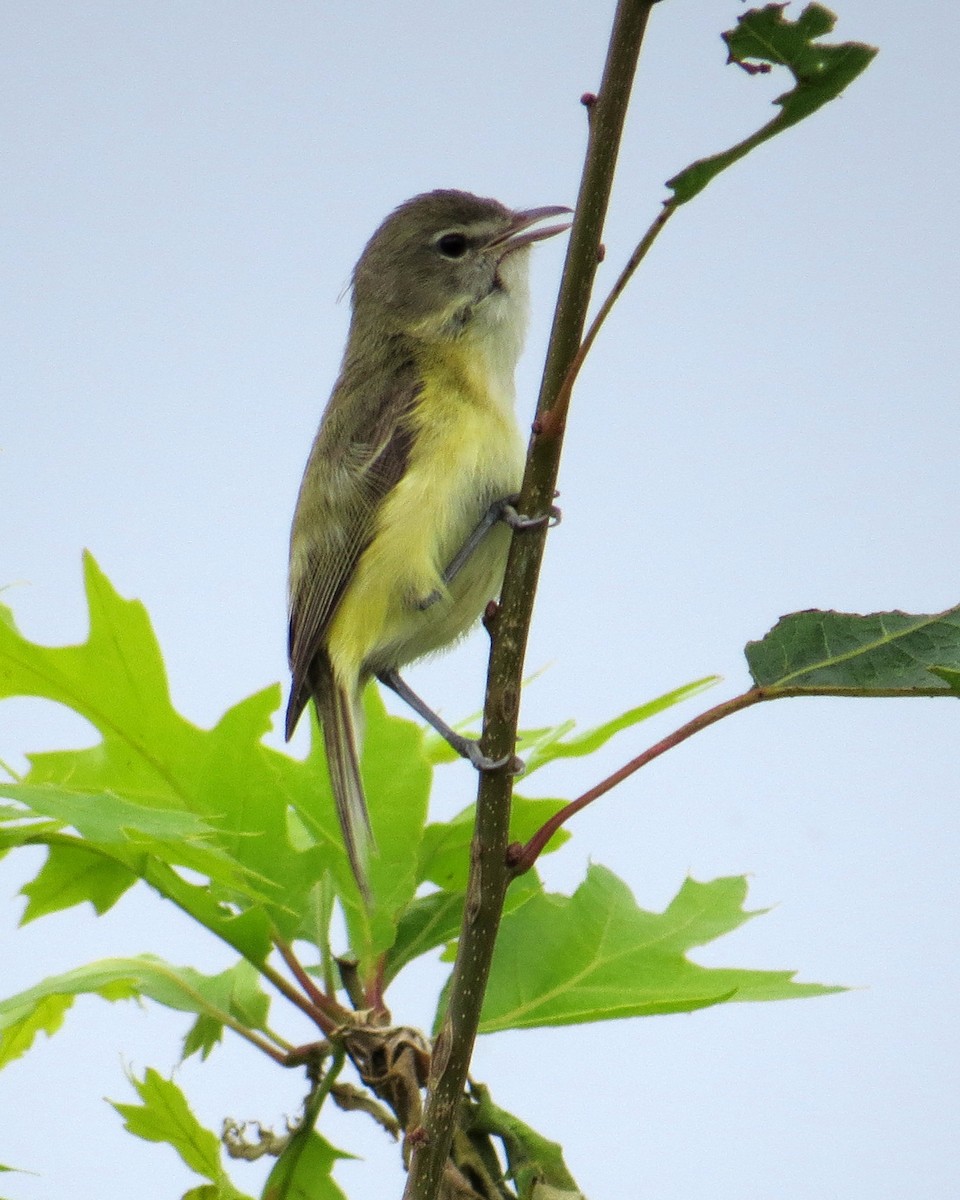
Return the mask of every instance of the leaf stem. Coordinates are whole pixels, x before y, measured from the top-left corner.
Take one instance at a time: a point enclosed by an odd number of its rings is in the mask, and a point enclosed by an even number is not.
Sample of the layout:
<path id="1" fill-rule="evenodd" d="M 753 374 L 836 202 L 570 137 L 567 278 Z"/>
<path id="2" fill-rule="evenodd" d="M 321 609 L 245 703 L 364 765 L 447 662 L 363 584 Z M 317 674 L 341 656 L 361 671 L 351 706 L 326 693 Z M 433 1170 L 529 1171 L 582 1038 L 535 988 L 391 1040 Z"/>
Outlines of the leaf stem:
<path id="1" fill-rule="evenodd" d="M 281 994 L 309 1017 L 324 1033 L 329 1035 L 337 1026 L 337 1022 L 332 1020 L 306 997 L 295 988 L 277 971 L 266 963 L 260 963 L 257 969 Z"/>
<path id="2" fill-rule="evenodd" d="M 648 228 L 622 270 L 614 285 L 596 313 L 570 366 L 562 386 L 563 393 L 569 397 L 581 368 L 602 326 L 616 302 L 622 294 L 633 275 L 678 206 L 675 199 L 671 198 L 663 202 L 662 209 Z"/>
<path id="3" fill-rule="evenodd" d="M 936 697 L 951 694 L 941 686 L 926 688 L 864 688 L 833 686 L 814 687 L 797 685 L 780 687 L 754 687 L 705 711 L 624 765 L 556 813 L 523 846 L 515 845 L 508 849 L 508 858 L 512 878 L 522 874 L 531 868 L 555 832 L 572 817 L 646 765 L 689 738 L 728 716 L 762 702 L 779 699 L 809 697 L 860 698 L 893 698 Z"/>
<path id="4" fill-rule="evenodd" d="M 275 1200 L 285 1200 L 292 1195 L 302 1195 L 301 1185 L 296 1185 L 296 1193 L 293 1192 L 297 1165 L 308 1145 L 323 1104 L 330 1092 L 344 1064 L 346 1055 L 343 1046 L 336 1046 L 333 1051 L 331 1065 L 321 1078 L 314 1081 L 314 1085 L 304 1103 L 304 1110 L 300 1127 L 282 1155 L 286 1169 L 275 1190 L 268 1191 Z"/>
<path id="5" fill-rule="evenodd" d="M 349 1019 L 349 1014 L 334 1000 L 319 989 L 299 962 L 290 945 L 276 935 L 273 940 L 276 948 L 287 966 L 309 999 L 310 1013 L 320 1028 L 328 1035 L 340 1025 Z M 277 979 L 283 979 L 278 974 Z"/>
<path id="6" fill-rule="evenodd" d="M 707 727 L 728 716 L 768 698 L 760 689 L 753 688 L 700 714 L 636 757 L 567 805 L 541 826 L 525 845 L 510 854 L 510 864 L 514 878 L 530 869 L 555 832 L 573 816 L 647 764 Z"/>

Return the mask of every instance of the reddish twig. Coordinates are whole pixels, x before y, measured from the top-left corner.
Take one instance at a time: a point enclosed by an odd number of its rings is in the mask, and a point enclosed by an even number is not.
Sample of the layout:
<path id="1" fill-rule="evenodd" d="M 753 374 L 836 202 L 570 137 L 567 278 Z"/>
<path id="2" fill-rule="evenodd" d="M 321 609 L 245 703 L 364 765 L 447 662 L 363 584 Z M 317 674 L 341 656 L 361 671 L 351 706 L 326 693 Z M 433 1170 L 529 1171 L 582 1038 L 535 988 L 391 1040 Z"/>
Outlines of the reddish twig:
<path id="1" fill-rule="evenodd" d="M 512 877 L 519 876 L 531 868 L 555 832 L 576 814 L 653 760 L 719 720 L 761 702 L 778 699 L 803 697 L 894 698 L 932 697 L 945 694 L 943 687 L 870 689 L 834 686 L 812 687 L 788 686 L 784 687 L 755 687 L 702 713 L 627 763 L 563 808 L 551 818 L 523 845 L 516 843 L 507 848 L 507 863 Z"/>
<path id="2" fill-rule="evenodd" d="M 350 1013 L 319 989 L 296 957 L 291 946 L 279 937 L 274 937 L 274 944 L 280 955 L 306 995 L 307 1003 L 301 1003 L 302 997 L 298 1000 L 293 997 L 299 995 L 294 989 L 284 990 L 285 994 L 301 1007 L 328 1036 L 338 1027 L 350 1020 Z"/>
<path id="3" fill-rule="evenodd" d="M 645 765 L 690 737 L 725 717 L 766 699 L 761 689 L 755 688 L 713 707 L 681 727 L 630 761 L 566 806 L 541 826 L 524 846 L 515 844 L 508 849 L 508 864 L 514 877 L 522 874 L 530 869 L 555 832 L 573 816 L 616 786 Z"/>

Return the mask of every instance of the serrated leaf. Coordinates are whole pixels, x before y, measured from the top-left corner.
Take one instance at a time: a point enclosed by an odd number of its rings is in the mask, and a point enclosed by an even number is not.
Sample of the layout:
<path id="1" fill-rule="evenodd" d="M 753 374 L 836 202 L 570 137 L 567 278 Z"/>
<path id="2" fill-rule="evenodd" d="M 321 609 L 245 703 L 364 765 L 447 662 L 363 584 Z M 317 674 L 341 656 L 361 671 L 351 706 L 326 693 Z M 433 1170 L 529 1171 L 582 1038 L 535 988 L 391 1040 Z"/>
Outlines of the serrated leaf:
<path id="1" fill-rule="evenodd" d="M 554 759 L 585 756 L 593 753 L 618 733 L 623 731 L 701 693 L 719 682 L 719 676 L 708 676 L 677 688 L 630 710 L 588 731 L 569 738 L 564 737 L 574 726 L 574 722 L 566 722 L 549 730 L 529 731 L 521 736 L 518 748 L 525 761 L 524 779 Z"/>
<path id="2" fill-rule="evenodd" d="M 585 880 L 571 897 L 542 893 L 503 919 L 495 951 L 479 1032 L 596 1021 L 623 1017 L 687 1011 L 734 1000 L 782 999 L 825 994 L 843 989 L 795 982 L 790 972 L 705 968 L 689 961 L 686 952 L 740 926 L 753 915 L 742 908 L 748 886 L 743 878 L 725 878 L 702 884 L 689 878 L 663 914 L 640 909 L 626 885 L 607 869 L 592 865 Z"/>
<path id="3" fill-rule="evenodd" d="M 191 1110 L 179 1086 L 148 1067 L 142 1080 L 128 1076 L 142 1101 L 141 1105 L 109 1102 L 124 1119 L 126 1129 L 142 1139 L 167 1144 L 174 1148 L 186 1165 L 197 1174 L 209 1180 L 217 1190 L 205 1194 L 224 1200 L 249 1200 L 233 1186 L 222 1166 L 220 1159 L 220 1143 L 216 1134 L 202 1126 Z"/>
<path id="4" fill-rule="evenodd" d="M 263 1200 L 346 1200 L 345 1195 L 332 1178 L 332 1169 L 338 1159 L 350 1157 L 335 1148 L 313 1129 L 294 1137 L 279 1157 L 266 1182 L 263 1192 Z"/>
<path id="5" fill-rule="evenodd" d="M 216 1023 L 264 1030 L 269 1000 L 257 987 L 255 970 L 245 961 L 212 977 L 188 967 L 175 966 L 151 955 L 101 960 L 46 979 L 31 988 L 0 1002 L 0 1066 L 24 1054 L 40 1031 L 50 1035 L 61 1026 L 65 1014 L 77 994 L 95 994 L 109 1001 L 145 997 L 175 1010 L 196 1013 Z"/>
<path id="6" fill-rule="evenodd" d="M 254 967 L 243 960 L 216 976 L 203 977 L 200 983 L 201 994 L 215 1008 L 202 1012 L 184 1039 L 183 1060 L 198 1051 L 204 1060 L 222 1037 L 224 1023 L 213 1014 L 214 1009 L 225 1011 L 245 1028 L 263 1031 L 266 1027 L 270 1004 L 270 999 L 260 987 L 260 976 Z"/>
<path id="7" fill-rule="evenodd" d="M 567 738 L 576 727 L 576 721 L 569 719 L 555 725 L 519 730 L 517 736 L 517 752 L 524 762 L 524 779 L 557 758 L 585 756 L 593 752 L 618 733 L 696 695 L 720 681 L 718 676 L 709 676 L 672 690 L 575 737 Z M 425 752 L 434 764 L 458 762 L 458 756 L 439 735 L 427 733 L 425 740 Z M 477 737 L 476 726 L 480 713 L 453 726 L 458 730 Z"/>
<path id="8" fill-rule="evenodd" d="M 61 1027 L 67 1011 L 73 1003 L 73 997 L 69 995 L 52 995 L 39 998 L 33 1006 L 14 1012 L 5 1010 L 5 1002 L 0 1001 L 0 1069 L 21 1056 L 28 1050 L 39 1033 L 46 1033 L 49 1038 Z"/>
<path id="9" fill-rule="evenodd" d="M 873 47 L 855 42 L 827 45 L 817 40 L 833 30 L 836 20 L 835 15 L 819 4 L 809 4 L 794 23 L 783 16 L 787 4 L 770 4 L 740 16 L 735 29 L 722 34 L 729 51 L 729 62 L 746 67 L 749 73 L 766 73 L 773 66 L 787 66 L 794 78 L 794 87 L 773 102 L 781 108 L 779 114 L 755 133 L 724 152 L 700 159 L 667 182 L 674 194 L 669 203 L 676 205 L 686 203 L 706 187 L 712 179 L 759 145 L 797 123 L 840 95 L 869 64 L 878 51 Z"/>
<path id="10" fill-rule="evenodd" d="M 201 1060 L 206 1060 L 215 1047 L 221 1042 L 224 1028 L 223 1024 L 206 1015 L 200 1015 L 184 1037 L 181 1057 L 184 1061 L 195 1053 L 199 1053 Z"/>
<path id="11" fill-rule="evenodd" d="M 784 616 L 762 640 L 747 643 L 745 651 L 752 678 L 764 689 L 839 689 L 859 695 L 879 694 L 908 695 L 912 692 L 952 694 L 949 672 L 960 672 L 960 606 L 935 614 L 909 614 L 897 611 L 861 615 L 828 611 L 811 610 Z"/>
<path id="12" fill-rule="evenodd" d="M 125 865 L 90 850 L 78 843 L 61 843 L 48 846 L 46 861 L 33 880 L 24 885 L 20 892 L 29 899 L 21 919 L 21 926 L 44 915 L 86 902 L 90 903 L 101 916 L 137 881 L 137 875 Z"/>
<path id="13" fill-rule="evenodd" d="M 36 696 L 70 706 L 100 732 L 101 743 L 86 749 L 29 755 L 31 768 L 25 779 L 0 784 L 0 793 L 25 805 L 17 821 L 3 826 L 0 845 L 65 840 L 61 830 L 76 828 L 87 847 L 113 860 L 106 877 L 91 872 L 86 895 L 80 871 L 61 890 L 59 902 L 107 904 L 126 867 L 256 963 L 267 955 L 273 930 L 290 941 L 299 935 L 312 886 L 327 873 L 344 897 L 355 955 L 368 961 L 392 942 L 397 916 L 416 891 L 416 852 L 425 817 L 431 770 L 421 751 L 422 733 L 413 723 L 387 715 L 374 688 L 367 696 L 368 735 L 364 766 L 372 819 L 380 850 L 370 865 L 378 902 L 370 914 L 360 905 L 344 854 L 319 737 L 304 762 L 262 744 L 281 696 L 273 686 L 231 707 L 211 730 L 200 729 L 172 708 L 159 648 L 142 604 L 120 598 L 89 555 L 83 559 L 91 629 L 83 644 L 63 647 L 39 646 L 20 634 L 8 610 L 0 606 L 0 696 Z M 63 871 L 55 861 L 35 883 L 31 917 L 57 908 L 56 889 Z M 207 886 L 189 884 L 179 872 L 182 867 L 207 877 Z M 31 813 L 44 815 L 31 825 Z"/>

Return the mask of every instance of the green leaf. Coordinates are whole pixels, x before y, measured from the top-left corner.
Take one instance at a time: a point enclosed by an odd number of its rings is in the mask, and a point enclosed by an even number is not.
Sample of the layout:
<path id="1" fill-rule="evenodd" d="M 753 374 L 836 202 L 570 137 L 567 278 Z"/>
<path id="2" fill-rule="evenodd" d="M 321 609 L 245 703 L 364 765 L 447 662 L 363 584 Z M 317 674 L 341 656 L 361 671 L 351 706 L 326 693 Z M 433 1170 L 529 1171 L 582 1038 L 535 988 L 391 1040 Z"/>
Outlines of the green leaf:
<path id="1" fill-rule="evenodd" d="M 859 695 L 955 694 L 952 684 L 960 675 L 960 606 L 935 615 L 887 612 L 865 615 L 813 610 L 784 616 L 762 640 L 748 643 L 745 652 L 755 684 L 766 689 L 835 689 Z"/>
<path id="2" fill-rule="evenodd" d="M 190 1109 L 182 1092 L 172 1081 L 165 1079 L 151 1068 L 147 1068 L 142 1080 L 128 1076 L 143 1103 L 139 1105 L 109 1102 L 125 1120 L 125 1128 L 135 1135 L 146 1140 L 168 1144 L 174 1148 L 187 1166 L 197 1174 L 211 1181 L 217 1190 L 212 1192 L 200 1190 L 198 1195 L 226 1200 L 249 1200 L 232 1185 L 221 1164 L 219 1139 L 216 1134 L 202 1126 Z"/>
<path id="3" fill-rule="evenodd" d="M 463 1108 L 467 1133 L 479 1132 L 499 1139 L 503 1145 L 510 1179 L 515 1183 L 518 1195 L 536 1200 L 585 1200 L 564 1161 L 562 1146 L 544 1137 L 517 1117 L 494 1104 L 488 1088 L 471 1082 L 468 1101 Z"/>
<path id="4" fill-rule="evenodd" d="M 346 1200 L 345 1195 L 332 1178 L 332 1170 L 337 1159 L 350 1157 L 335 1148 L 314 1130 L 308 1130 L 293 1138 L 279 1158 L 267 1179 L 263 1192 L 263 1200 Z"/>
<path id="5" fill-rule="evenodd" d="M 51 1037 L 61 1026 L 66 1013 L 73 1001 L 71 995 L 51 995 L 38 998 L 37 1002 L 23 1010 L 8 1011 L 5 1006 L 10 1002 L 0 1002 L 0 1068 L 22 1056 L 29 1049 L 37 1035 L 42 1032 Z"/>
<path id="6" fill-rule="evenodd" d="M 245 1028 L 262 1031 L 266 1029 L 271 998 L 260 988 L 260 976 L 254 967 L 242 959 L 232 967 L 215 976 L 195 978 L 191 980 L 210 1007 L 201 1013 L 184 1040 L 183 1059 L 198 1051 L 204 1060 L 222 1037 L 224 1022 L 213 1015 L 218 1011 L 227 1013 Z"/>
<path id="7" fill-rule="evenodd" d="M 844 989 L 813 984 L 795 984 L 791 972 L 704 968 L 687 960 L 686 952 L 740 926 L 754 914 L 743 909 L 747 886 L 743 878 L 727 878 L 701 884 L 689 878 L 663 914 L 650 913 L 638 907 L 627 886 L 607 869 L 594 865 L 572 897 L 542 893 L 503 918 L 480 1022 L 480 1032 L 588 1022 L 623 1017 L 687 1011 L 729 1001 L 782 999 L 826 994 Z"/>
<path id="8" fill-rule="evenodd" d="M 399 923 L 395 941 L 387 953 L 384 970 L 385 986 L 412 960 L 441 946 L 448 946 L 458 938 L 462 921 L 464 893 L 441 890 L 414 899 L 406 908 Z M 513 882 L 507 892 L 504 908 L 505 912 L 512 911 L 543 889 L 536 871 L 531 870 Z"/>
<path id="9" fill-rule="evenodd" d="M 929 668 L 933 674 L 946 682 L 953 693 L 960 694 L 960 669 L 939 666 Z"/>
<path id="10" fill-rule="evenodd" d="M 147 1068 L 142 1081 L 131 1075 L 130 1080 L 143 1102 L 140 1106 L 110 1101 L 116 1111 L 125 1118 L 125 1128 L 136 1136 L 148 1140 L 167 1143 L 174 1147 L 187 1166 L 196 1173 L 214 1182 L 222 1176 L 219 1141 L 216 1135 L 202 1126 L 191 1111 L 181 1090 L 171 1081 L 165 1079 L 151 1068 Z"/>
<path id="11" fill-rule="evenodd" d="M 252 1200 L 252 1198 L 239 1191 L 228 1178 L 224 1177 L 221 1182 L 204 1184 L 189 1190 L 183 1195 L 182 1200 Z"/>
<path id="12" fill-rule="evenodd" d="M 259 990 L 255 970 L 244 961 L 217 975 L 208 976 L 188 967 L 177 967 L 151 955 L 102 960 L 50 978 L 0 1003 L 0 1067 L 25 1053 L 41 1030 L 50 1035 L 58 1029 L 76 994 L 94 994 L 111 1001 L 140 997 L 148 998 L 175 1010 L 196 1013 L 219 1025 L 265 1030 L 269 999 Z"/>
<path id="13" fill-rule="evenodd" d="M 137 875 L 125 865 L 93 852 L 78 843 L 50 844 L 46 861 L 32 882 L 27 883 L 20 891 L 29 899 L 21 920 L 22 925 L 41 916 L 86 902 L 91 903 L 98 914 L 106 912 L 137 880 Z"/>
<path id="14" fill-rule="evenodd" d="M 593 753 L 618 733 L 661 713 L 681 702 L 698 695 L 719 682 L 719 676 L 708 676 L 677 688 L 630 710 L 586 732 L 565 740 L 563 736 L 573 728 L 573 722 L 567 722 L 551 729 L 521 733 L 518 748 L 525 761 L 524 779 L 554 759 L 586 756 Z"/>
<path id="15" fill-rule="evenodd" d="M 556 725 L 517 731 L 517 751 L 525 763 L 524 779 L 557 758 L 585 756 L 592 753 L 616 734 L 714 686 L 720 679 L 716 676 L 709 676 L 670 691 L 574 738 L 566 738 L 576 727 L 576 722 L 569 719 Z M 449 745 L 437 735 L 428 732 L 425 737 L 425 751 L 430 761 L 436 764 L 461 761 Z M 479 713 L 455 725 L 456 729 L 477 736 L 476 727 Z"/>
<path id="16" fill-rule="evenodd" d="M 415 893 L 417 854 L 432 773 L 422 751 L 423 732 L 413 723 L 388 716 L 374 687 L 367 694 L 368 740 L 363 766 L 378 849 L 370 866 L 377 901 L 371 914 L 360 903 L 342 844 L 319 737 L 304 762 L 262 744 L 281 696 L 274 685 L 232 707 L 211 730 L 200 729 L 173 709 L 157 642 L 142 604 L 120 598 L 88 554 L 83 560 L 91 626 L 85 643 L 63 647 L 39 646 L 20 634 L 9 611 L 0 605 L 0 696 L 35 696 L 69 706 L 101 733 L 98 745 L 82 749 L 30 755 L 27 777 L 0 783 L 0 793 L 24 806 L 0 814 L 0 848 L 30 841 L 71 847 L 55 851 L 28 889 L 30 918 L 88 900 L 101 912 L 119 896 L 127 871 L 150 885 L 257 964 L 266 958 L 274 931 L 288 941 L 300 937 L 312 887 L 326 875 L 334 880 L 344 902 L 354 955 L 368 963 L 392 941 L 399 914 Z M 185 879 L 184 869 L 202 875 L 206 882 Z M 83 861 L 82 846 L 93 856 Z"/>
<path id="17" fill-rule="evenodd" d="M 199 1053 L 201 1060 L 206 1060 L 214 1048 L 221 1042 L 224 1028 L 222 1023 L 207 1015 L 200 1015 L 196 1020 L 184 1038 L 181 1059 L 185 1060 L 194 1054 Z"/>
<path id="18" fill-rule="evenodd" d="M 740 16 L 735 29 L 722 34 L 729 51 L 729 62 L 745 68 L 749 74 L 765 74 L 774 66 L 786 66 L 794 77 L 795 86 L 773 102 L 781 108 L 779 114 L 751 136 L 725 151 L 696 161 L 666 183 L 675 193 L 668 203 L 675 206 L 689 201 L 720 173 L 759 145 L 799 122 L 836 97 L 867 67 L 877 52 L 876 48 L 853 42 L 827 46 L 817 40 L 833 30 L 836 20 L 835 15 L 819 4 L 809 4 L 794 23 L 784 17 L 785 4 L 769 4 Z"/>
<path id="19" fill-rule="evenodd" d="M 407 907 L 398 924 L 394 945 L 388 950 L 385 970 L 385 986 L 389 984 L 408 963 L 457 937 L 462 919 L 463 894 L 441 890 L 415 898 Z"/>

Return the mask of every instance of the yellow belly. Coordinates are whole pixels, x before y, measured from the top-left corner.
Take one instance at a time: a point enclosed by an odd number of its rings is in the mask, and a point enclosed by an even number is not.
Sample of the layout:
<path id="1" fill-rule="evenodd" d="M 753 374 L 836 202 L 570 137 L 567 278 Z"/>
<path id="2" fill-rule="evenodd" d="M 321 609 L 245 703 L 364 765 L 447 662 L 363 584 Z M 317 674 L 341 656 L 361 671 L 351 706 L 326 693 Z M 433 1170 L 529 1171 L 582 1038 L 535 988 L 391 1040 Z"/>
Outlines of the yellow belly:
<path id="1" fill-rule="evenodd" d="M 381 505 L 374 537 L 359 560 L 330 627 L 327 646 L 334 673 L 345 683 L 422 657 L 457 641 L 476 622 L 488 602 L 499 595 L 511 534 L 503 524 L 492 528 L 448 589 L 441 575 L 492 502 L 519 491 L 525 450 L 508 398 L 498 395 L 464 367 L 464 361 L 447 353 L 424 364 L 424 384 L 412 419 L 413 441 L 406 472 Z M 441 598 L 423 609 L 420 603 L 437 591 Z"/>

